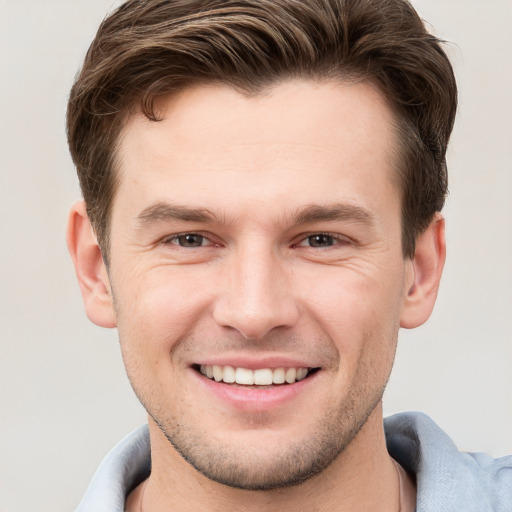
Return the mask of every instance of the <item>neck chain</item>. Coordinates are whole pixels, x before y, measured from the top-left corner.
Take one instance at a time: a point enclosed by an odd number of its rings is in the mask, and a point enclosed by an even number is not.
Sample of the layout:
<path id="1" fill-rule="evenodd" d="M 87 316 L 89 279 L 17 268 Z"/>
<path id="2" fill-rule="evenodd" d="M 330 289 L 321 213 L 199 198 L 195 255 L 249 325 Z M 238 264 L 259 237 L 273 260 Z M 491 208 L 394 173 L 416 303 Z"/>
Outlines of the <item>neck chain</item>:
<path id="1" fill-rule="evenodd" d="M 139 499 L 139 504 L 138 508 L 139 512 L 143 512 L 143 501 L 144 495 L 147 487 L 148 481 L 149 483 L 149 478 L 144 482 L 144 486 L 141 492 L 140 501 Z M 400 510 L 399 512 L 401 512 Z"/>
<path id="2" fill-rule="evenodd" d="M 403 485 L 402 480 L 401 469 L 398 463 L 393 459 L 393 460 L 396 470 L 398 478 L 398 499 L 399 501 L 398 512 L 402 512 L 402 493 Z"/>

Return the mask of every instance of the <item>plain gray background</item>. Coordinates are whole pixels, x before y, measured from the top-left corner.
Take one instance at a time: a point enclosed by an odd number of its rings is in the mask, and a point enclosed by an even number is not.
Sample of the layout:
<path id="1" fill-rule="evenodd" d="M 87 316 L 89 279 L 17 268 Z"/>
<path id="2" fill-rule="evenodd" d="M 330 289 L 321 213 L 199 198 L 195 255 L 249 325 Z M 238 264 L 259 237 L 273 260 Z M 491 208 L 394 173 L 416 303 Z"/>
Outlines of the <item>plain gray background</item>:
<path id="1" fill-rule="evenodd" d="M 118 350 L 116 332 L 100 329 L 87 321 L 64 240 L 67 210 L 80 193 L 65 142 L 64 119 L 67 94 L 79 65 L 101 19 L 114 3 L 110 0 L 0 0 L 0 493 L 0 512 L 64 512 L 76 506 L 102 456 L 125 434 L 146 420 L 128 384 Z M 385 401 L 386 414 L 407 410 L 421 410 L 429 414 L 451 435 L 462 450 L 487 451 L 496 456 L 512 452 L 512 175 L 512 0 L 416 0 L 414 4 L 436 34 L 452 42 L 448 47 L 460 84 L 460 109 L 449 155 L 451 197 L 445 210 L 447 221 L 448 259 L 436 311 L 426 326 L 414 331 L 401 333 L 398 356 Z"/>

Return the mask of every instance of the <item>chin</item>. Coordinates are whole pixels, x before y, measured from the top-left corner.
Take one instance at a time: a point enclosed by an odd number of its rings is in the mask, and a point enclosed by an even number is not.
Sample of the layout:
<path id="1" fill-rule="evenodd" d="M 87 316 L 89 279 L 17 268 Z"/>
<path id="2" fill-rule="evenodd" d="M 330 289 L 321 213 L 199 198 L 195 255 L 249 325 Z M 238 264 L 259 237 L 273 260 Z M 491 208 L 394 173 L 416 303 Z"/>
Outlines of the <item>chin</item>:
<path id="1" fill-rule="evenodd" d="M 167 440 L 183 459 L 209 480 L 237 489 L 254 491 L 278 489 L 296 486 L 313 477 L 332 464 L 357 436 L 380 401 L 381 394 L 361 413 L 355 416 L 345 407 L 330 410 L 328 414 L 320 415 L 301 432 L 279 431 L 264 429 L 259 429 L 254 425 L 239 436 L 235 434 L 226 435 L 224 439 L 212 437 L 212 429 L 199 432 L 196 428 L 158 421 L 153 417 L 156 424 Z"/>

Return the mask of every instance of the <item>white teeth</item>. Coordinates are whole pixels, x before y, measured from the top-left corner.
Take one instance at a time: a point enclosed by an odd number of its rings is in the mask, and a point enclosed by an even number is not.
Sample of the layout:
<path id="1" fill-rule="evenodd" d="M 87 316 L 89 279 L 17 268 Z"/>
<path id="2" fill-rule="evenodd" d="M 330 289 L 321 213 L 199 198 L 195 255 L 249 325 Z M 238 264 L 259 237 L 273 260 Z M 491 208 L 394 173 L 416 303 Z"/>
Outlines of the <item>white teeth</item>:
<path id="1" fill-rule="evenodd" d="M 200 365 L 200 372 L 208 378 L 217 381 L 231 384 L 236 382 L 238 384 L 245 385 L 268 386 L 274 384 L 283 384 L 285 383 L 292 384 L 305 378 L 309 372 L 308 368 L 301 367 L 297 368 L 278 368 L 274 369 L 266 368 L 252 370 L 240 367 L 236 368 L 231 366 L 207 365 Z"/>
<path id="2" fill-rule="evenodd" d="M 215 381 L 219 382 L 223 380 L 223 369 L 221 366 L 215 365 L 213 367 L 213 376 L 215 380 Z"/>
<path id="3" fill-rule="evenodd" d="M 235 379 L 237 384 L 248 385 L 253 385 L 254 383 L 254 376 L 252 371 L 248 369 L 242 368 L 237 368 L 235 374 Z"/>
<path id="4" fill-rule="evenodd" d="M 298 381 L 302 380 L 307 376 L 308 372 L 309 371 L 305 368 L 299 368 L 297 371 L 296 378 Z"/>
<path id="5" fill-rule="evenodd" d="M 286 370 L 285 377 L 286 382 L 290 384 L 290 383 L 294 383 L 296 379 L 297 370 L 294 368 L 290 368 Z"/>
<path id="6" fill-rule="evenodd" d="M 223 377 L 223 381 L 226 383 L 234 383 L 236 378 L 235 375 L 236 377 L 235 369 L 230 366 L 226 366 L 222 369 L 224 369 Z"/>
<path id="7" fill-rule="evenodd" d="M 278 368 L 273 371 L 273 383 L 276 384 L 283 384 L 285 381 L 285 373 L 284 368 Z"/>
<path id="8" fill-rule="evenodd" d="M 271 385 L 273 382 L 273 373 L 271 369 L 259 369 L 254 371 L 254 384 L 257 385 Z"/>

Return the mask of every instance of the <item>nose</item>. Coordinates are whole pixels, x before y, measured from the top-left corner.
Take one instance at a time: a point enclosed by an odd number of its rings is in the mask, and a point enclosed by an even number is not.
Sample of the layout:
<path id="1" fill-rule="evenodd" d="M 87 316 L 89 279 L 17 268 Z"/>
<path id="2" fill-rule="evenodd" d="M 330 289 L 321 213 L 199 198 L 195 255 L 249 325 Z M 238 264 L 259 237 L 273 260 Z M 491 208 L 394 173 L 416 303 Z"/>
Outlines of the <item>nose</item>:
<path id="1" fill-rule="evenodd" d="M 297 322 L 299 315 L 297 304 L 294 298 L 290 280 L 290 271 L 285 268 L 286 262 L 282 260 L 269 249 L 258 250 L 252 249 L 238 251 L 235 257 L 226 266 L 222 281 L 213 310 L 213 317 L 217 324 L 225 328 L 236 329 L 244 338 L 256 340 L 261 339 L 273 329 L 291 327 Z"/>

